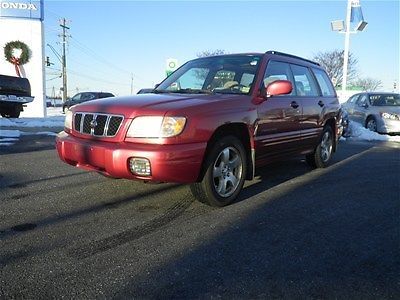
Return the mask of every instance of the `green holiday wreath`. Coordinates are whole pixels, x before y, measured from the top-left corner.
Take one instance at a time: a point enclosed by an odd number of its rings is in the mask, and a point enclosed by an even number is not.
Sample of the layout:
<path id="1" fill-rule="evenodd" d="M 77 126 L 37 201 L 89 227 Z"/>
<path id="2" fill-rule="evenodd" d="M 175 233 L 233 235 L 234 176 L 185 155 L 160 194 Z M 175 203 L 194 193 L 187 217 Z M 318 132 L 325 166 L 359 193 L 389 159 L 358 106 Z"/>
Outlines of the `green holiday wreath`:
<path id="1" fill-rule="evenodd" d="M 29 62 L 30 56 L 30 50 L 28 46 L 24 43 L 20 41 L 13 41 L 7 43 L 4 48 L 4 54 L 7 61 L 15 65 L 23 65 Z M 20 49 L 22 52 L 19 58 L 18 57 L 14 57 L 13 54 L 14 49 Z"/>

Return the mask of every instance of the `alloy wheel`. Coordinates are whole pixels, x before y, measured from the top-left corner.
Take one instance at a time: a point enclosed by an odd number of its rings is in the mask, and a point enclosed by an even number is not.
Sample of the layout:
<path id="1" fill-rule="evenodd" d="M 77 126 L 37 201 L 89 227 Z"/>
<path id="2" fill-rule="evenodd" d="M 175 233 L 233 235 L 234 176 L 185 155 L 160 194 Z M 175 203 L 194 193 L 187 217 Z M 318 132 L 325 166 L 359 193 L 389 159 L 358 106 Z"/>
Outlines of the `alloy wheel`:
<path id="1" fill-rule="evenodd" d="M 370 119 L 367 123 L 367 129 L 372 130 L 370 131 L 376 132 L 377 130 L 377 125 L 375 119 Z"/>
<path id="2" fill-rule="evenodd" d="M 215 190 L 219 196 L 226 198 L 233 194 L 239 186 L 242 175 L 243 169 L 243 165 L 241 156 L 238 150 L 233 147 L 225 147 L 219 154 L 213 166 L 213 178 L 214 186 Z"/>
<path id="3" fill-rule="evenodd" d="M 328 131 L 326 131 L 323 136 L 321 142 L 321 148 L 320 146 L 321 152 L 321 158 L 323 162 L 327 162 L 330 158 L 332 153 L 333 145 L 333 141 L 331 133 Z"/>

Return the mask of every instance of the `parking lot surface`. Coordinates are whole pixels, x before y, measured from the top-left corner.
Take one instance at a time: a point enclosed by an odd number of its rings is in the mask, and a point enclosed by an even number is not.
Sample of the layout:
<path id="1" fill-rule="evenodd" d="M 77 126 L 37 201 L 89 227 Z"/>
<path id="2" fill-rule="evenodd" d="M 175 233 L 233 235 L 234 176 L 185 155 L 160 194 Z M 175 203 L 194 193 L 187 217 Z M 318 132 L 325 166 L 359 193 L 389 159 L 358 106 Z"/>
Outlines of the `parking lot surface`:
<path id="1" fill-rule="evenodd" d="M 186 298 L 399 298 L 400 258 L 400 218 L 400 143 L 342 142 L 331 166 L 322 170 L 312 170 L 300 159 L 274 164 L 258 170 L 256 179 L 247 183 L 238 202 L 224 208 L 212 208 L 199 203 L 193 199 L 187 186 L 174 184 L 148 184 L 125 180 L 115 180 L 74 168 L 63 163 L 58 159 L 51 136 L 35 137 L 25 136 L 16 145 L 0 149 L 0 298 Z"/>

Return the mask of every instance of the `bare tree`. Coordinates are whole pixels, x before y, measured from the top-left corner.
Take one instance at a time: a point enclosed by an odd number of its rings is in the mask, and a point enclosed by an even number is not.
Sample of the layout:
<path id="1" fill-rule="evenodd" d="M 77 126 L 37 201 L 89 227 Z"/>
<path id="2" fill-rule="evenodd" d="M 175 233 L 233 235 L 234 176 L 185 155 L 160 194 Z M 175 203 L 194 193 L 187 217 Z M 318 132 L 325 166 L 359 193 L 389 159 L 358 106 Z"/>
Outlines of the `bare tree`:
<path id="1" fill-rule="evenodd" d="M 361 87 L 363 91 L 374 91 L 380 87 L 382 86 L 382 81 L 380 80 L 368 77 L 364 78 L 359 78 L 354 84 L 357 86 Z"/>
<path id="2" fill-rule="evenodd" d="M 222 55 L 228 53 L 224 50 L 220 49 L 215 49 L 217 50 L 205 50 L 197 53 L 197 57 L 201 58 L 202 57 L 213 56 L 218 55 Z"/>
<path id="3" fill-rule="evenodd" d="M 342 86 L 343 74 L 344 54 L 344 50 L 339 50 L 335 49 L 337 50 L 316 53 L 312 59 L 317 62 L 323 67 L 324 67 L 335 86 L 335 87 Z M 348 80 L 349 82 L 353 80 L 357 77 L 357 66 L 358 60 L 349 52 L 348 69 Z"/>

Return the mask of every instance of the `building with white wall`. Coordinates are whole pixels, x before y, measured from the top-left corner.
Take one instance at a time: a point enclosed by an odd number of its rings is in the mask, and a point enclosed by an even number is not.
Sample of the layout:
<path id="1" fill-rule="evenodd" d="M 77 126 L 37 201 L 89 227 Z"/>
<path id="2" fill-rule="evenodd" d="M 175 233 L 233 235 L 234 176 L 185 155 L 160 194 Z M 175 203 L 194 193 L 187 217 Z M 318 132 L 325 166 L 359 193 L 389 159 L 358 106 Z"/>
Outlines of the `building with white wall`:
<path id="1" fill-rule="evenodd" d="M 4 53 L 4 48 L 7 43 L 14 41 L 20 41 L 26 44 L 29 48 L 31 56 L 29 62 L 21 66 L 21 76 L 29 79 L 31 86 L 31 92 L 34 97 L 34 102 L 27 104 L 21 116 L 32 117 L 44 117 L 46 114 L 45 77 L 44 44 L 43 9 L 43 0 L 39 1 L 21 0 L 0 0 L 0 74 L 12 76 L 17 76 L 15 66 L 6 60 Z"/>

